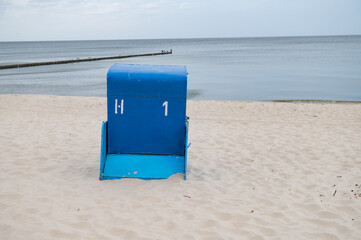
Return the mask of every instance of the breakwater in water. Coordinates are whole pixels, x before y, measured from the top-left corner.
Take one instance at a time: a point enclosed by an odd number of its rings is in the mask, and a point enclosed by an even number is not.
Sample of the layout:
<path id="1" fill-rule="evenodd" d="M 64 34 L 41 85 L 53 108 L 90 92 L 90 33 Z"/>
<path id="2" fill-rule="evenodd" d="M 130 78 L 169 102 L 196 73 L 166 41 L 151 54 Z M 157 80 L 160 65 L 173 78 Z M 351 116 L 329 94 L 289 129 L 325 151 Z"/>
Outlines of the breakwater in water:
<path id="1" fill-rule="evenodd" d="M 86 96 L 95 96 L 102 97 L 106 96 L 106 75 L 109 68 L 113 63 L 131 64 L 174 65 L 186 66 L 189 73 L 187 87 L 191 98 L 201 100 L 244 100 L 248 101 L 277 100 L 303 100 L 307 99 L 322 100 L 361 101 L 361 36 L 325 36 L 323 37 L 289 37 L 265 38 L 186 39 L 124 40 L 75 41 L 39 42 L 0 42 L 0 65 L 5 65 L 36 62 L 59 61 L 70 59 L 122 55 L 128 55 L 158 52 L 163 49 L 173 49 L 173 54 L 148 57 L 135 57 L 86 62 L 78 64 L 65 64 L 45 66 L 7 69 L 0 70 L 0 94 L 36 94 Z"/>
<path id="2" fill-rule="evenodd" d="M 163 51 L 155 53 L 136 54 L 130 55 L 122 55 L 116 56 L 102 57 L 90 58 L 74 59 L 58 61 L 37 62 L 32 63 L 18 64 L 4 65 L 0 65 L 0 69 L 6 69 L 17 68 L 30 67 L 47 65 L 64 64 L 72 63 L 85 62 L 116 59 L 127 58 L 136 57 L 151 56 L 168 54 L 172 54 L 172 50 L 168 51 Z"/>

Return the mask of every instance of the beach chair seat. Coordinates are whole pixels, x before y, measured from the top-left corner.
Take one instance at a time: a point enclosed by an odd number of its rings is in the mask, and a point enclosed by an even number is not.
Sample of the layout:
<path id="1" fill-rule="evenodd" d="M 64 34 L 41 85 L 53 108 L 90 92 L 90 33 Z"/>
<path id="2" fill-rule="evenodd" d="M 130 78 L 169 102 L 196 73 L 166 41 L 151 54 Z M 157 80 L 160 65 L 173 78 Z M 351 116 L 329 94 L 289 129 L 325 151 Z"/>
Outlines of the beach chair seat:
<path id="1" fill-rule="evenodd" d="M 132 65 L 126 64 L 114 64 L 109 70 L 107 76 L 107 108 L 108 122 L 103 122 L 102 129 L 101 156 L 100 167 L 100 179 L 136 178 L 151 179 L 167 178 L 175 173 L 184 173 L 184 178 L 186 178 L 188 122 L 186 115 L 187 81 L 187 67 L 181 66 Z"/>

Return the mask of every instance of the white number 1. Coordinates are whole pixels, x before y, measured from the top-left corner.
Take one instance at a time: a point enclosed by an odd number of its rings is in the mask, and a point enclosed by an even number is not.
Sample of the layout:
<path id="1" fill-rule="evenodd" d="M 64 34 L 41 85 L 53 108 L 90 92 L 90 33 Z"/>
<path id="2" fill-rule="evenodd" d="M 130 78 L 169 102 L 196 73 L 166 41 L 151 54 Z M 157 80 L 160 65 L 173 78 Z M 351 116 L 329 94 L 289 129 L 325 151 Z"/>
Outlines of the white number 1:
<path id="1" fill-rule="evenodd" d="M 165 116 L 169 115 L 168 114 L 168 101 L 165 101 L 162 106 L 165 107 Z"/>

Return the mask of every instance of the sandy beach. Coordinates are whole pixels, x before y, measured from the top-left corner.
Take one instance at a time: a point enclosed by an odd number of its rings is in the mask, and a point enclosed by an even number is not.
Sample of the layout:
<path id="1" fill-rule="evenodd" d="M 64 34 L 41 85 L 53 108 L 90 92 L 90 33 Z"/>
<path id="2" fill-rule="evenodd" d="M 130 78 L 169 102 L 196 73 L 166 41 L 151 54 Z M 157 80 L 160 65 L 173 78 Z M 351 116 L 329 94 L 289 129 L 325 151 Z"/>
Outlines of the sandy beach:
<path id="1" fill-rule="evenodd" d="M 0 239 L 326 239 L 361 239 L 361 104 L 294 103 L 198 101 L 188 101 L 187 114 L 190 118 L 188 169 L 186 182 L 180 173 L 165 180 L 153 180 L 125 179 L 109 181 L 99 181 L 99 163 L 101 123 L 106 120 L 106 98 L 74 97 L 23 95 L 0 95 Z"/>

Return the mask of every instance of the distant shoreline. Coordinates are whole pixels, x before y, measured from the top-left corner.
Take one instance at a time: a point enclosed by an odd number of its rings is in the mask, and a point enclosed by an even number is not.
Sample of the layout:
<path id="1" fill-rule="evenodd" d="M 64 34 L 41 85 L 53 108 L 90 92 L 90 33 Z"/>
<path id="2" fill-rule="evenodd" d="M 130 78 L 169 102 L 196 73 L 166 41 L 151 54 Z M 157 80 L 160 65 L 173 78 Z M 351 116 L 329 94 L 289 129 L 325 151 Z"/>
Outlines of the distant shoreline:
<path id="1" fill-rule="evenodd" d="M 83 39 L 78 39 L 70 40 L 72 39 L 54 40 L 33 40 L 25 41 L 21 40 L 17 41 L 0 41 L 0 43 L 21 43 L 42 42 L 81 42 L 102 41 L 142 41 L 146 40 L 147 41 L 168 40 L 195 40 L 200 39 L 198 40 L 215 39 L 213 40 L 220 39 L 250 39 L 279 38 L 301 38 L 328 37 L 350 37 L 361 36 L 361 34 L 352 34 L 350 35 L 319 35 L 289 36 L 258 36 L 236 37 L 238 36 L 232 37 L 206 37 L 184 38 L 165 38 L 143 39 L 142 38 L 136 39 L 87 39 L 89 40 Z"/>
<path id="2" fill-rule="evenodd" d="M 264 100 L 267 102 L 277 102 L 294 103 L 319 103 L 340 104 L 353 104 L 355 103 L 360 104 L 361 102 L 361 101 L 354 101 L 336 100 L 317 100 L 303 99 L 305 100 L 299 99 L 301 100 L 295 99 L 292 99 L 288 100 Z"/>

